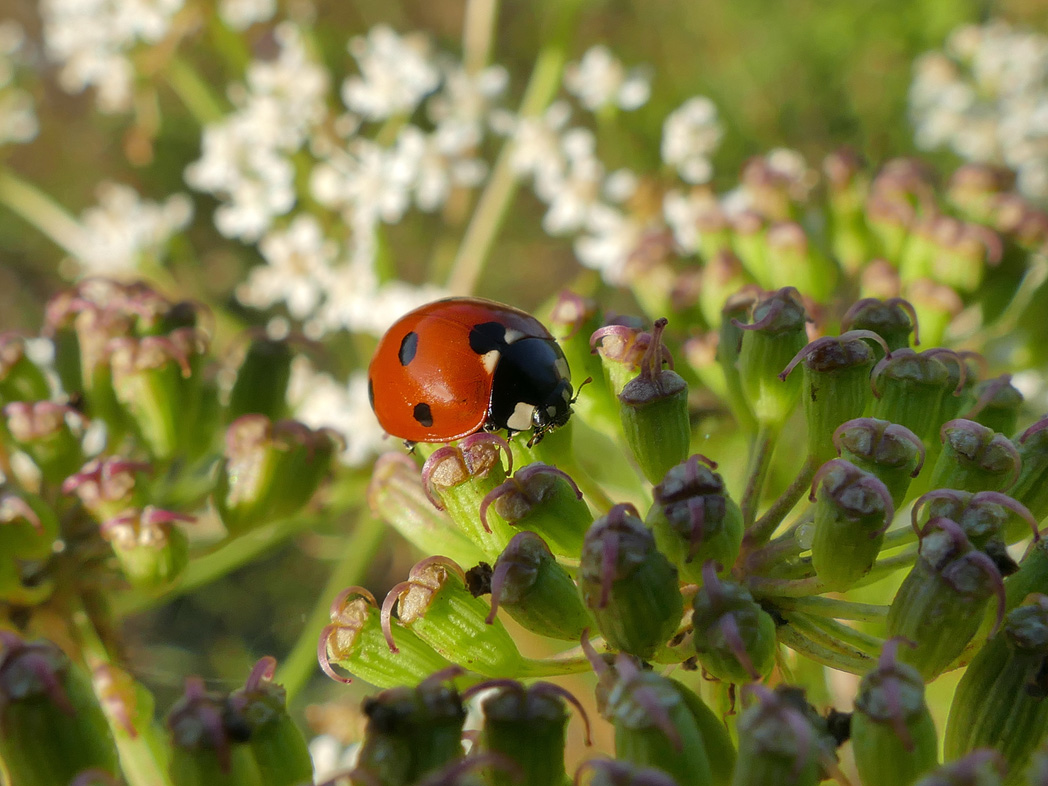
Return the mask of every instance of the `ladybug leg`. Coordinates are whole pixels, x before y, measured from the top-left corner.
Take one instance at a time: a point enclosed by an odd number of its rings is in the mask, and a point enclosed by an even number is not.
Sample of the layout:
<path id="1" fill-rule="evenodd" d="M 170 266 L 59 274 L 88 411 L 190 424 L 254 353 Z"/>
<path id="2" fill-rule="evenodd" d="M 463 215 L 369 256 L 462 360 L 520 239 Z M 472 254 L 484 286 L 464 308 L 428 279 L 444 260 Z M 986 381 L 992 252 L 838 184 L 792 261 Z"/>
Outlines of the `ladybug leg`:
<path id="1" fill-rule="evenodd" d="M 404 446 L 409 454 L 415 454 L 415 448 L 418 443 L 414 441 L 404 440 Z"/>

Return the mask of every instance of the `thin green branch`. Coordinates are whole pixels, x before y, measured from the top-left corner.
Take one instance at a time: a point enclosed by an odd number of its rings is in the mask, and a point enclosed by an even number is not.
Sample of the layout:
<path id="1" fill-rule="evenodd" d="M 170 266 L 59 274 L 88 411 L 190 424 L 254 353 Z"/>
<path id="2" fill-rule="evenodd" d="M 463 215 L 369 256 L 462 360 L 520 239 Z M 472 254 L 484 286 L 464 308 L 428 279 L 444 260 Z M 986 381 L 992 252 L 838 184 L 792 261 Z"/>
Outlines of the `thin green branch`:
<path id="1" fill-rule="evenodd" d="M 80 224 L 68 211 L 35 185 L 22 179 L 8 169 L 0 169 L 0 203 L 16 214 L 71 256 L 77 256 L 82 254 L 86 241 L 85 232 Z"/>
<path id="2" fill-rule="evenodd" d="M 896 555 L 876 561 L 870 572 L 856 583 L 854 587 L 863 587 L 882 579 L 900 570 L 912 568 L 918 557 L 918 547 L 914 546 Z"/>
<path id="3" fill-rule="evenodd" d="M 758 545 L 763 542 L 750 537 L 750 531 L 754 526 L 754 522 L 767 475 L 770 468 L 771 460 L 778 432 L 777 428 L 765 424 L 760 426 L 752 449 L 747 481 L 740 503 L 744 524 L 747 530 L 746 540 Z"/>
<path id="4" fill-rule="evenodd" d="M 834 669 L 858 675 L 863 675 L 869 672 L 874 665 L 874 660 L 865 656 L 847 656 L 809 639 L 788 624 L 779 626 L 776 631 L 777 639 L 783 644 L 803 656 Z"/>
<path id="5" fill-rule="evenodd" d="M 833 598 L 818 596 L 813 597 L 779 598 L 775 600 L 775 605 L 779 608 L 791 611 L 797 611 L 813 616 L 868 622 L 875 622 L 884 620 L 890 607 L 883 605 L 859 603 Z"/>
<path id="6" fill-rule="evenodd" d="M 797 579 L 787 579 L 769 578 L 758 576 L 752 576 L 745 578 L 746 585 L 754 595 L 769 598 L 785 597 L 790 598 L 806 597 L 820 594 L 828 590 L 816 576 Z"/>
<path id="7" fill-rule="evenodd" d="M 786 619 L 800 631 L 814 640 L 819 641 L 833 648 L 838 648 L 847 654 L 862 653 L 873 658 L 877 657 L 883 648 L 884 640 L 829 618 L 812 616 L 799 612 L 790 612 L 785 615 Z"/>
<path id="8" fill-rule="evenodd" d="M 808 456 L 795 479 L 772 504 L 767 510 L 746 533 L 746 537 L 749 542 L 755 544 L 762 544 L 770 538 L 786 516 L 796 505 L 810 487 L 813 478 L 818 466 L 818 460 Z"/>
<path id="9" fill-rule="evenodd" d="M 463 31 L 463 62 L 468 73 L 476 74 L 486 67 L 490 60 L 492 45 L 494 39 L 498 14 L 498 0 L 467 0 Z"/>

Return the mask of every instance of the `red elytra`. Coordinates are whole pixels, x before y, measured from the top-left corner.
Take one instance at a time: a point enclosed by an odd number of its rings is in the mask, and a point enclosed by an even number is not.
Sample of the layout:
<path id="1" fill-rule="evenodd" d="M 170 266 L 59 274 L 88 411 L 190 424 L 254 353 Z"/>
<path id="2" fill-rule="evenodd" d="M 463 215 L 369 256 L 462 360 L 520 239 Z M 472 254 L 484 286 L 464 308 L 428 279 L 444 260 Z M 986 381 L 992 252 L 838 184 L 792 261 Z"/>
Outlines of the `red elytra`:
<path id="1" fill-rule="evenodd" d="M 478 298 L 450 298 L 425 305 L 400 318 L 381 339 L 368 370 L 370 402 L 381 425 L 390 434 L 410 442 L 450 442 L 483 429 L 513 432 L 534 429 L 536 440 L 551 428 L 565 424 L 571 412 L 572 391 L 568 366 L 559 345 L 542 323 L 527 313 L 507 305 Z"/>

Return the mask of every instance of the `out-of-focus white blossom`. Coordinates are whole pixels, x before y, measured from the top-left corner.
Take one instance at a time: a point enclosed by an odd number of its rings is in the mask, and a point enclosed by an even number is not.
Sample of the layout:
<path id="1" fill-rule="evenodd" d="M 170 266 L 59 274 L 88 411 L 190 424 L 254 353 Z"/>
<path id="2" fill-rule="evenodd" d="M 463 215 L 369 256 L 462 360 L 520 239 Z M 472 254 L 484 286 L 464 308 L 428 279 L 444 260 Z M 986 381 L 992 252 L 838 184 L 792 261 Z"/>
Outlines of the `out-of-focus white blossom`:
<path id="1" fill-rule="evenodd" d="M 104 112 L 117 112 L 130 110 L 134 72 L 127 55 L 136 45 L 157 43 L 167 35 L 173 17 L 182 7 L 185 0 L 126 0 L 122 3 L 111 0 L 41 0 L 40 8 L 45 46 L 48 56 L 62 65 L 58 81 L 67 92 L 79 92 L 88 87 L 95 87 L 97 107 Z"/>
<path id="2" fill-rule="evenodd" d="M 353 139 L 345 150 L 337 150 L 312 170 L 310 189 L 313 198 L 326 207 L 341 211 L 347 224 L 355 225 L 379 222 L 395 223 L 401 220 L 410 205 L 411 188 L 415 179 L 417 162 L 413 155 L 405 155 L 403 151 L 383 147 L 372 140 L 361 137 Z"/>
<path id="3" fill-rule="evenodd" d="M 277 8 L 276 0 L 220 0 L 218 7 L 219 16 L 226 25 L 234 30 L 242 31 L 254 24 L 268 21 L 273 18 Z"/>
<path id="4" fill-rule="evenodd" d="M 1048 37 L 1012 27 L 1000 20 L 980 26 L 967 25 L 952 32 L 943 51 L 928 52 L 916 61 L 908 99 L 917 144 L 924 149 L 948 148 L 969 161 L 1006 165 L 1016 171 L 1018 188 L 1030 197 L 1048 198 Z"/>
<path id="5" fill-rule="evenodd" d="M 561 138 L 571 114 L 570 106 L 566 102 L 558 101 L 550 105 L 541 116 L 521 118 L 506 112 L 493 113 L 492 122 L 495 130 L 510 137 L 512 146 L 510 162 L 514 172 L 523 177 L 533 177 L 539 190 L 547 189 L 545 183 L 559 180 L 563 173 L 564 161 Z"/>
<path id="6" fill-rule="evenodd" d="M 550 206 L 543 219 L 543 228 L 551 235 L 571 234 L 583 228 L 587 223 L 590 211 L 598 202 L 606 168 L 595 155 L 596 139 L 588 129 L 576 128 L 564 134 L 561 145 L 564 167 L 557 175 L 548 174 L 542 178 L 537 178 L 535 184 L 536 195 Z"/>
<path id="7" fill-rule="evenodd" d="M 322 783 L 350 770 L 355 766 L 359 757 L 360 743 L 347 746 L 343 744 L 331 734 L 322 734 L 310 740 L 308 747 L 312 761 L 314 772 L 314 778 L 317 783 Z"/>
<path id="8" fill-rule="evenodd" d="M 708 210 L 709 201 L 714 198 L 710 194 L 693 191 L 687 192 L 675 189 L 666 193 L 663 199 L 663 218 L 672 232 L 680 251 L 685 254 L 693 254 L 699 252 L 701 236 L 698 226 L 699 215 Z"/>
<path id="9" fill-rule="evenodd" d="M 635 217 L 608 205 L 596 205 L 589 212 L 586 231 L 575 240 L 574 249 L 577 257 L 584 266 L 598 270 L 607 283 L 615 285 L 624 283 L 628 263 L 640 245 L 645 229 Z"/>
<path id="10" fill-rule="evenodd" d="M 482 182 L 487 173 L 487 163 L 455 145 L 444 146 L 445 139 L 436 133 L 428 134 L 417 127 L 409 125 L 402 129 L 397 138 L 394 155 L 398 159 L 405 172 L 412 174 L 410 188 L 416 205 L 422 210 L 429 212 L 436 210 L 445 203 L 453 187 L 473 187 Z"/>
<path id="11" fill-rule="evenodd" d="M 597 110 L 607 105 L 613 105 L 624 110 L 634 110 L 644 105 L 650 97 L 651 90 L 649 69 L 639 68 L 628 69 L 602 44 L 588 49 L 578 63 L 570 63 L 565 67 L 564 83 L 567 90 L 578 98 L 581 104 L 588 109 Z"/>
<path id="12" fill-rule="evenodd" d="M 717 150 L 723 135 L 723 129 L 719 121 L 717 108 L 711 100 L 701 95 L 690 99 L 666 118 L 663 127 L 661 146 L 662 161 L 674 167 L 685 181 L 691 183 L 704 183 L 711 178 L 713 170 L 709 157 Z"/>
<path id="13" fill-rule="evenodd" d="M 427 115 L 434 125 L 434 134 L 441 149 L 450 154 L 460 155 L 474 150 L 483 140 L 488 118 L 496 100 L 502 95 L 508 84 L 508 72 L 501 66 L 491 66 L 471 75 L 461 64 L 442 59 L 441 64 L 443 79 L 441 88 L 426 104 Z"/>
<path id="14" fill-rule="evenodd" d="M 0 22 L 0 144 L 28 142 L 36 137 L 39 128 L 32 96 L 15 84 L 16 72 L 25 41 L 25 34 L 20 25 L 11 21 Z"/>
<path id="15" fill-rule="evenodd" d="M 144 257 L 160 256 L 171 237 L 186 227 L 192 216 L 192 201 L 184 194 L 174 194 L 161 203 L 143 200 L 133 188 L 119 183 L 102 182 L 97 189 L 98 204 L 83 211 L 80 218 L 83 234 L 73 261 L 77 273 L 84 275 L 112 276 L 130 273 L 138 269 Z"/>
<path id="16" fill-rule="evenodd" d="M 288 312 L 293 318 L 301 320 L 310 316 L 322 300 L 326 284 L 330 277 L 330 269 L 338 254 L 338 244 L 325 237 L 318 220 L 310 215 L 300 215 L 293 220 L 286 230 L 268 232 L 258 246 L 267 263 L 252 269 L 247 280 L 237 288 L 237 298 L 244 304 L 258 308 L 267 308 L 277 303 L 286 303 Z"/>
<path id="17" fill-rule="evenodd" d="M 372 28 L 366 37 L 360 36 L 351 39 L 347 49 L 357 62 L 360 74 L 345 79 L 341 91 L 342 99 L 347 108 L 369 120 L 380 121 L 399 114 L 411 114 L 426 96 L 436 89 L 440 81 L 440 72 L 434 60 L 429 39 L 424 34 L 416 33 L 400 36 L 388 26 L 379 25 Z"/>

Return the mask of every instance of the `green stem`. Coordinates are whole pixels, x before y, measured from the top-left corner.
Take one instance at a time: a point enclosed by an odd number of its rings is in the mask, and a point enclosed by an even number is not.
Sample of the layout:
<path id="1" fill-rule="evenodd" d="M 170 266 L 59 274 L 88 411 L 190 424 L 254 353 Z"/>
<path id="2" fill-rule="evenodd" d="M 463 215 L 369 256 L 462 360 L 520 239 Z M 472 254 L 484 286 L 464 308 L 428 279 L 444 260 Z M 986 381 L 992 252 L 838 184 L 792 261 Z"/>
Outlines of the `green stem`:
<path id="1" fill-rule="evenodd" d="M 802 549 L 796 538 L 792 536 L 784 536 L 759 548 L 748 556 L 744 564 L 747 573 L 756 574 L 764 572 L 765 567 L 781 566 L 790 559 L 798 557 L 801 553 Z"/>
<path id="2" fill-rule="evenodd" d="M 312 612 L 307 620 L 295 645 L 277 672 L 276 681 L 285 687 L 289 704 L 317 670 L 316 654 L 317 638 L 329 619 L 331 599 L 347 586 L 362 584 L 365 577 L 388 531 L 382 522 L 370 516 L 361 516 L 343 548 L 343 556 L 334 566 Z"/>
<path id="3" fill-rule="evenodd" d="M 917 547 L 912 547 L 897 555 L 876 561 L 870 572 L 856 583 L 854 587 L 863 587 L 882 579 L 902 569 L 911 568 L 915 563 L 919 553 Z"/>
<path id="4" fill-rule="evenodd" d="M 751 576 L 746 578 L 745 583 L 754 595 L 770 598 L 782 597 L 791 598 L 806 597 L 820 594 L 827 591 L 818 578 L 814 576 L 798 579 L 785 579 L 769 578 L 758 576 Z"/>
<path id="5" fill-rule="evenodd" d="M 228 113 L 227 107 L 214 93 L 209 85 L 190 64 L 180 57 L 174 56 L 168 63 L 162 73 L 168 84 L 201 126 L 217 122 Z"/>
<path id="6" fill-rule="evenodd" d="M 785 615 L 790 624 L 814 640 L 821 641 L 831 648 L 838 648 L 847 654 L 861 653 L 874 659 L 878 656 L 884 644 L 884 640 L 861 631 L 826 617 L 813 617 L 803 613 L 793 612 Z M 825 640 L 818 638 L 824 636 Z"/>
<path id="7" fill-rule="evenodd" d="M 548 659 L 524 659 L 518 677 L 526 679 L 583 673 L 590 671 L 592 667 L 587 658 L 582 655 L 566 658 L 560 656 Z"/>
<path id="8" fill-rule="evenodd" d="M 885 620 L 889 606 L 882 605 L 859 603 L 833 598 L 818 596 L 813 597 L 779 598 L 775 600 L 776 607 L 787 610 L 801 612 L 813 616 L 869 622 L 875 622 Z"/>
<path id="9" fill-rule="evenodd" d="M 447 282 L 447 287 L 454 295 L 465 295 L 474 291 L 493 243 L 505 219 L 519 184 L 518 178 L 512 167 L 513 139 L 507 139 L 501 150 L 485 189 L 481 195 L 467 229 Z M 518 112 L 521 118 L 536 116 L 546 108 L 559 88 L 561 76 L 567 56 L 567 47 L 573 34 L 575 17 L 582 4 L 580 0 L 560 0 L 557 4 L 557 17 L 554 23 L 555 33 L 539 53 Z"/>
<path id="10" fill-rule="evenodd" d="M 740 504 L 747 533 L 746 539 L 758 546 L 762 541 L 750 537 L 750 531 L 753 527 L 763 488 L 770 466 L 778 429 L 763 423 L 759 429 L 752 450 L 747 481 Z"/>
<path id="11" fill-rule="evenodd" d="M 168 593 L 157 596 L 140 593 L 129 593 L 115 597 L 113 605 L 114 616 L 119 617 L 134 614 L 192 591 L 228 574 L 277 546 L 290 537 L 330 519 L 339 513 L 334 511 L 324 516 L 298 516 L 274 522 L 238 538 L 210 553 L 191 560 L 180 583 Z"/>
<path id="12" fill-rule="evenodd" d="M 34 185 L 22 179 L 8 169 L 0 169 L 0 203 L 15 213 L 71 256 L 77 256 L 81 253 L 86 241 L 84 230 L 77 220 L 52 198 Z"/>
<path id="13" fill-rule="evenodd" d="M 776 631 L 777 638 L 783 644 L 798 653 L 817 662 L 834 669 L 858 675 L 864 675 L 872 669 L 874 663 L 872 658 L 848 656 L 827 647 L 808 638 L 787 624 L 779 626 Z"/>
<path id="14" fill-rule="evenodd" d="M 746 537 L 749 542 L 756 544 L 764 543 L 769 539 L 789 512 L 793 509 L 804 494 L 810 487 L 812 479 L 818 467 L 817 459 L 809 457 L 804 463 L 795 479 L 772 504 L 767 510 L 746 533 Z"/>
<path id="15" fill-rule="evenodd" d="M 907 525 L 890 531 L 885 536 L 881 548 L 881 552 L 917 542 L 919 536 L 911 526 Z"/>

